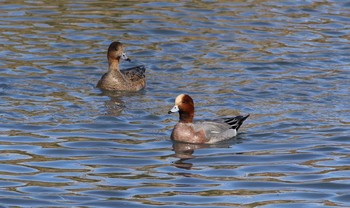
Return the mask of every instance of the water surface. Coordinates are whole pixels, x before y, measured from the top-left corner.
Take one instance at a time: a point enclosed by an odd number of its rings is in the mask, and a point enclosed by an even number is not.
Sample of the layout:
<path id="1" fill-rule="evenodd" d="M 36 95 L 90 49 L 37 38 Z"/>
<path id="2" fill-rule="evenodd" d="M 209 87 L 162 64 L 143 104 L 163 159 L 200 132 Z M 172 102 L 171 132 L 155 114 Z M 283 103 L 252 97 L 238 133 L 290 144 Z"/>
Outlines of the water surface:
<path id="1" fill-rule="evenodd" d="M 190 2 L 164 1 L 160 2 L 67 1 L 0 1 L 0 39 L 2 43 L 0 54 L 0 161 L 0 204 L 5 207 L 159 207 L 231 207 L 235 206 L 256 207 L 350 207 L 349 147 L 350 101 L 349 3 L 341 1 L 238 1 L 234 2 L 216 1 L 202 1 Z M 179 93 L 188 93 L 195 99 L 197 119 L 243 114 L 252 114 L 243 126 L 239 137 L 214 145 L 196 145 L 172 143 L 168 138 L 178 116 L 166 115 Z M 106 51 L 109 44 L 116 40 L 123 41 L 133 62 L 121 64 L 123 68 L 143 63 L 147 68 L 147 89 L 136 93 L 104 93 L 94 87 L 107 68 Z"/>

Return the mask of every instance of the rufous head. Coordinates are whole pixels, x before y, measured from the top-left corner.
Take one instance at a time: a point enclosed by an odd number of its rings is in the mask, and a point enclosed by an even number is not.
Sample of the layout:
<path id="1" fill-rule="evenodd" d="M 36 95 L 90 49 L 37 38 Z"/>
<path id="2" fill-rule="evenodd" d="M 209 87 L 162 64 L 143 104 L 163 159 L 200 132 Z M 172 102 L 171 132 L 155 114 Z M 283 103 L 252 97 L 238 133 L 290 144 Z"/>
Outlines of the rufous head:
<path id="1" fill-rule="evenodd" d="M 124 50 L 123 44 L 117 41 L 113 42 L 112 42 L 109 47 L 107 52 L 107 56 L 108 60 L 117 60 L 119 61 L 120 59 L 128 61 L 131 61 L 127 56 Z"/>
<path id="2" fill-rule="evenodd" d="M 189 95 L 185 94 L 181 94 L 177 96 L 175 100 L 175 104 L 171 110 L 167 113 L 169 114 L 177 112 L 179 112 L 180 120 L 180 121 L 185 122 L 192 122 L 194 114 L 194 104 L 193 100 Z"/>

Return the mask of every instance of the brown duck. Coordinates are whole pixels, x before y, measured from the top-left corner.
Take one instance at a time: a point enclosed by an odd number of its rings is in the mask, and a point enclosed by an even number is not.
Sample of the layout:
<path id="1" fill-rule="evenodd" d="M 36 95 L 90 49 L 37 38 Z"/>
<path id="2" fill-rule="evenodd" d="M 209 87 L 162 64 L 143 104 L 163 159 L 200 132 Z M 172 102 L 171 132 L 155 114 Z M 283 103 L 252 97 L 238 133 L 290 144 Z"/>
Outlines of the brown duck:
<path id="1" fill-rule="evenodd" d="M 144 88 L 146 84 L 145 75 L 145 67 L 142 65 L 122 70 L 119 69 L 119 65 L 121 60 L 131 61 L 127 56 L 124 50 L 123 44 L 119 42 L 112 42 L 109 47 L 107 53 L 107 57 L 109 66 L 108 68 L 108 72 L 104 74 L 98 82 L 97 87 L 103 90 L 116 91 L 138 91 Z"/>

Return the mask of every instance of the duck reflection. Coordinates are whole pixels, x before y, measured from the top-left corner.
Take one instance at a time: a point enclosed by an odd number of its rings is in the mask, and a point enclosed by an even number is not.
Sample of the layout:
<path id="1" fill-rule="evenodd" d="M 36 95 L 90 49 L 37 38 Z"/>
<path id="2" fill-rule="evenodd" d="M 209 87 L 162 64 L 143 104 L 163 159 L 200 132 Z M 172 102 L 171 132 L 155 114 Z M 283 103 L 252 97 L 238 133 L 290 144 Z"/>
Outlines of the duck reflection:
<path id="1" fill-rule="evenodd" d="M 209 148 L 229 148 L 232 143 L 227 141 L 222 143 L 212 144 L 200 144 L 186 143 L 173 141 L 173 150 L 175 154 L 175 158 L 176 157 L 180 159 L 174 162 L 174 166 L 184 169 L 191 169 L 193 165 L 193 164 L 187 161 L 191 159 L 197 157 L 192 154 L 198 149 Z"/>
<path id="2" fill-rule="evenodd" d="M 140 92 L 128 92 L 118 91 L 114 91 L 100 90 L 102 91 L 100 95 L 103 96 L 108 96 L 110 100 L 106 100 L 104 104 L 107 111 L 107 115 L 114 116 L 119 116 L 126 106 L 124 101 L 127 97 L 131 97 L 137 94 L 140 94 Z"/>
<path id="3" fill-rule="evenodd" d="M 106 101 L 105 101 L 104 105 L 105 105 L 107 111 L 107 115 L 116 116 L 120 115 L 120 114 L 123 110 L 125 107 L 125 105 L 122 99 L 122 93 L 118 92 L 108 91 L 103 90 L 101 94 L 102 95 L 104 96 L 108 96 L 110 99 Z"/>
<path id="4" fill-rule="evenodd" d="M 173 144 L 173 150 L 175 153 L 175 157 L 179 158 L 179 160 L 175 161 L 174 164 L 176 167 L 184 169 L 191 169 L 193 165 L 192 163 L 186 162 L 186 160 L 193 158 L 195 158 L 195 156 L 193 156 L 194 151 L 201 148 L 205 148 L 209 145 L 201 144 L 197 144 L 178 142 L 174 141 Z"/>

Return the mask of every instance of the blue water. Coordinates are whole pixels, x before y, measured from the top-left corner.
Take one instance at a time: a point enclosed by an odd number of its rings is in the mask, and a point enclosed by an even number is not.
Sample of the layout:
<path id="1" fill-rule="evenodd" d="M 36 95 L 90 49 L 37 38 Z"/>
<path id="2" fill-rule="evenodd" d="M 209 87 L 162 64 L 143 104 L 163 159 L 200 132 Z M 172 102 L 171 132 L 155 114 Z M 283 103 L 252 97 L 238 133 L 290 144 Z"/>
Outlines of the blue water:
<path id="1" fill-rule="evenodd" d="M 63 1 L 54 2 L 36 1 L 2 1 L 0 5 L 0 58 L 0 206 L 7 207 L 233 207 L 350 207 L 350 136 L 350 96 L 349 3 L 341 1 L 271 1 L 225 2 L 215 1 L 177 2 L 165 1 L 161 2 Z M 167 114 L 177 95 L 185 92 L 195 99 L 196 118 L 201 119 L 242 114 L 251 114 L 242 127 L 238 137 L 215 145 L 175 144 L 169 138 L 172 129 L 178 118 Z M 122 68 L 143 64 L 147 67 L 147 88 L 135 93 L 104 93 L 94 87 L 107 68 L 106 51 L 109 44 L 117 40 L 123 42 L 132 63 L 122 63 Z"/>

